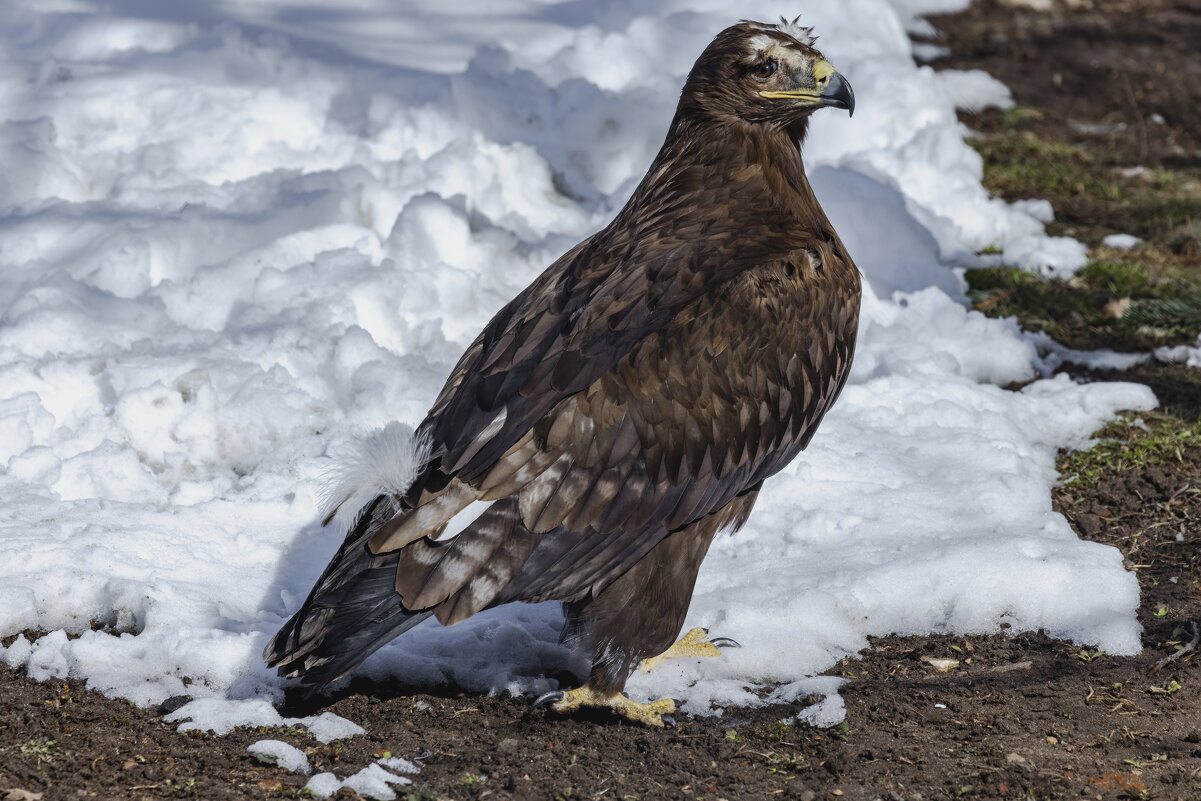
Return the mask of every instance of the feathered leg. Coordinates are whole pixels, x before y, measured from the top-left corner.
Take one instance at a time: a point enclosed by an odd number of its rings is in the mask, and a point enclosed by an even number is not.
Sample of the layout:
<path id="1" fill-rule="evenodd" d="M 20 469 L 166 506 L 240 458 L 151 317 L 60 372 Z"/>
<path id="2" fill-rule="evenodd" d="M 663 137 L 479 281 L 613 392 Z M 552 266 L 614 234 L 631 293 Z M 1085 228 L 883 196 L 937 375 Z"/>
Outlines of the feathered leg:
<path id="1" fill-rule="evenodd" d="M 584 706 L 606 707 L 632 720 L 655 726 L 665 726 L 664 716 L 674 711 L 675 704 L 669 698 L 643 705 L 630 701 L 622 692 L 628 677 L 641 660 L 666 651 L 682 628 L 701 563 L 716 532 L 725 521 L 720 516 L 709 516 L 667 537 L 628 571 L 593 597 L 567 605 L 566 638 L 578 641 L 592 651 L 592 667 L 588 682 L 582 687 L 565 692 L 551 707 L 563 713 Z"/>

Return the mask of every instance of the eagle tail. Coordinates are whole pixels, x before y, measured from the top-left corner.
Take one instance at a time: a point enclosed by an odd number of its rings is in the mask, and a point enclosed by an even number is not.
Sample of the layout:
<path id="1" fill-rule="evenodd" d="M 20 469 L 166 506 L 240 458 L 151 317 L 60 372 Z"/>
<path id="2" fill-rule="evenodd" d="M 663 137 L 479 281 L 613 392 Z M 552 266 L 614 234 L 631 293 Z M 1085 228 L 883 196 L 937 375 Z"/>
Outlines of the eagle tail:
<path id="1" fill-rule="evenodd" d="M 413 612 L 404 608 L 395 589 L 398 552 L 373 555 L 367 546 L 371 537 L 394 516 L 390 498 L 381 495 L 368 505 L 302 606 L 264 648 L 263 657 L 268 666 L 277 668 L 280 676 L 300 679 L 309 694 L 315 693 L 353 669 L 372 653 L 394 638 L 417 625 L 433 613 L 428 610 Z"/>

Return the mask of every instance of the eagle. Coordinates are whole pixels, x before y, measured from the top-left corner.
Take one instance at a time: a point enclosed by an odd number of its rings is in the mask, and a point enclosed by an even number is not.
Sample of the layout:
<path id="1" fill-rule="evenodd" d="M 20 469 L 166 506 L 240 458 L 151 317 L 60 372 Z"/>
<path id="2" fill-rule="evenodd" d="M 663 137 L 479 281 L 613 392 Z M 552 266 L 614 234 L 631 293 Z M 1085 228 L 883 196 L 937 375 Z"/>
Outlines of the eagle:
<path id="1" fill-rule="evenodd" d="M 718 645 L 736 644 L 694 628 L 678 641 L 702 560 L 717 532 L 744 524 L 764 483 L 806 447 L 846 381 L 854 353 L 861 291 L 860 275 L 810 187 L 800 153 L 811 113 L 826 106 L 854 111 L 852 87 L 815 48 L 811 29 L 783 19 L 777 24 L 743 21 L 724 30 L 705 48 L 688 75 L 664 144 L 632 196 L 611 223 L 564 254 L 494 316 L 462 356 L 415 435 L 423 456 L 408 489 L 382 493 L 362 505 L 341 546 L 305 601 L 263 651 L 266 663 L 314 692 L 351 671 L 375 650 L 431 616 L 448 626 L 501 603 L 558 600 L 565 606 L 563 640 L 592 660 L 585 685 L 544 698 L 558 712 L 601 706 L 635 721 L 662 727 L 674 708 L 671 699 L 636 704 L 622 692 L 633 670 L 675 656 L 716 655 Z"/>

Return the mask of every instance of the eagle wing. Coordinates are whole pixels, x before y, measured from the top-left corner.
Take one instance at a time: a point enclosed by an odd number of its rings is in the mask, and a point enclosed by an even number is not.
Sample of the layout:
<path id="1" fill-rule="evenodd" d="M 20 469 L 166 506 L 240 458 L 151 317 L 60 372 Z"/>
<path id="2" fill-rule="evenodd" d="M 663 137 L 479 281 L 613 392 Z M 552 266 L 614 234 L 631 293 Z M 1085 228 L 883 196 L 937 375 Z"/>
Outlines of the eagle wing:
<path id="1" fill-rule="evenodd" d="M 400 516 L 371 540 L 376 553 L 403 549 L 397 568 L 397 587 L 408 609 L 433 608 L 443 622 L 455 622 L 489 605 L 515 600 L 574 599 L 611 581 L 671 533 L 749 493 L 804 446 L 843 385 L 853 347 L 854 307 L 835 293 L 819 291 L 823 278 L 814 268 L 840 258 L 839 244 L 810 242 L 801 266 L 779 259 L 722 281 L 689 279 L 718 272 L 675 267 L 611 273 L 591 289 L 580 311 L 549 325 L 546 319 L 573 305 L 571 299 L 548 303 L 548 275 L 498 315 L 464 357 L 424 425 L 435 443 L 424 486 L 409 492 L 417 514 Z M 478 499 L 494 504 L 455 539 L 439 542 L 430 536 L 448 516 Z M 851 332 L 804 343 L 807 331 Z M 655 289 L 654 280 L 672 280 L 676 285 Z M 587 242 L 573 258 L 587 261 Z"/>
<path id="2" fill-rule="evenodd" d="M 700 167 L 684 167 L 667 176 L 648 176 L 645 185 L 655 186 L 657 194 L 637 202 L 637 215 L 623 213 L 608 228 L 573 248 L 495 315 L 461 359 L 421 427 L 431 442 L 430 475 L 419 476 L 410 493 L 422 491 L 440 476 L 470 481 L 484 473 L 562 399 L 581 391 L 612 369 L 645 336 L 666 326 L 680 310 L 744 270 L 806 246 L 811 235 L 777 222 L 787 209 L 765 209 L 751 220 L 733 215 L 751 205 L 762 206 L 762 184 L 755 174 L 717 184 Z M 688 213 L 688 209 L 703 209 L 706 215 Z"/>

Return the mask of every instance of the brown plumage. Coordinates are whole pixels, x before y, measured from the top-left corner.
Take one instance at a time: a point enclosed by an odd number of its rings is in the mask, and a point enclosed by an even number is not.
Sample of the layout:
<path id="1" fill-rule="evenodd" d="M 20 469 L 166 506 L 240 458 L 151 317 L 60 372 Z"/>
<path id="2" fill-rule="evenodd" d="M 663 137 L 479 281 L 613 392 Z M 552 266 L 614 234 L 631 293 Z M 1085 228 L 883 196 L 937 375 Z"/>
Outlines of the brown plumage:
<path id="1" fill-rule="evenodd" d="M 372 651 L 430 615 L 449 625 L 499 603 L 555 599 L 566 603 L 565 636 L 592 655 L 591 689 L 618 693 L 639 660 L 665 651 L 681 628 L 700 564 L 716 532 L 745 522 L 761 485 L 804 449 L 846 380 L 854 349 L 860 291 L 860 276 L 808 185 L 799 151 L 810 113 L 824 104 L 853 109 L 851 90 L 796 26 L 743 23 L 722 31 L 701 55 L 688 78 L 665 144 L 631 199 L 610 225 L 566 253 L 494 317 L 464 354 L 417 433 L 430 442 L 430 456 L 403 497 L 380 496 L 368 505 L 305 603 L 265 650 L 267 662 L 317 688 L 348 672 Z M 436 541 L 448 520 L 475 500 L 492 504 L 457 537 Z"/>

